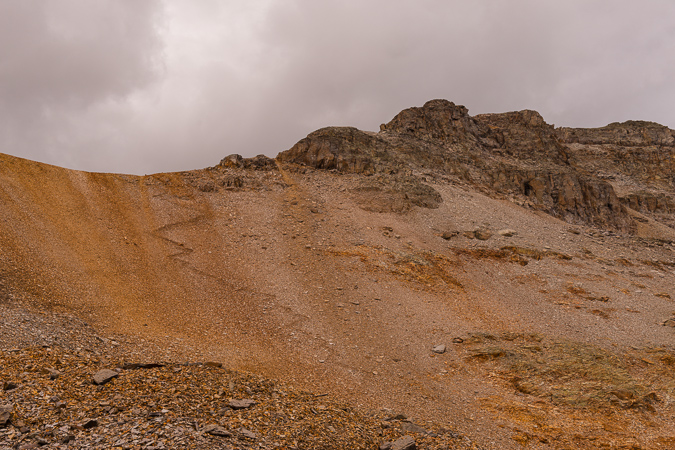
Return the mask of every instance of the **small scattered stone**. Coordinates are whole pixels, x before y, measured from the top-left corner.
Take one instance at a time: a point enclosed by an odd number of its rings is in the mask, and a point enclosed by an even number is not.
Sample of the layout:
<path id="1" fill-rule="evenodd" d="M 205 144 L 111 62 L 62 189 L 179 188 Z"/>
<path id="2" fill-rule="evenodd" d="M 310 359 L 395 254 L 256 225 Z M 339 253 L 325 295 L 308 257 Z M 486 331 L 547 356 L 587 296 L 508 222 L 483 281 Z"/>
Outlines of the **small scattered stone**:
<path id="1" fill-rule="evenodd" d="M 395 415 L 390 417 L 384 420 L 388 421 L 407 420 L 407 416 L 403 414 L 397 414 Z"/>
<path id="2" fill-rule="evenodd" d="M 444 344 L 440 344 L 433 347 L 432 351 L 437 354 L 442 354 L 446 352 L 446 347 Z"/>
<path id="3" fill-rule="evenodd" d="M 97 427 L 99 424 L 98 420 L 96 419 L 88 419 L 82 424 L 82 428 L 86 430 Z"/>
<path id="4" fill-rule="evenodd" d="M 663 326 L 671 327 L 675 327 L 675 318 L 672 318 L 667 320 L 662 323 Z"/>
<path id="5" fill-rule="evenodd" d="M 19 450 L 30 450 L 38 448 L 40 446 L 36 443 L 38 442 L 32 442 L 30 443 L 24 444 L 19 447 L 18 446 Z"/>
<path id="6" fill-rule="evenodd" d="M 215 424 L 211 424 L 204 427 L 203 432 L 210 435 L 220 437 L 231 437 L 232 433 L 220 426 Z"/>
<path id="7" fill-rule="evenodd" d="M 245 409 L 249 408 L 255 405 L 257 403 L 253 400 L 249 399 L 234 399 L 229 402 L 228 406 L 234 410 Z"/>
<path id="8" fill-rule="evenodd" d="M 415 440 L 412 436 L 405 436 L 392 443 L 390 450 L 416 450 L 417 448 Z"/>
<path id="9" fill-rule="evenodd" d="M 445 240 L 449 240 L 458 235 L 459 235 L 459 231 L 446 231 L 440 236 Z"/>
<path id="10" fill-rule="evenodd" d="M 504 237 L 511 237 L 517 234 L 518 233 L 514 230 L 510 229 L 503 229 L 496 232 L 500 235 Z"/>
<path id="11" fill-rule="evenodd" d="M 62 444 L 67 444 L 75 440 L 75 436 L 70 434 L 61 438 L 59 441 Z"/>
<path id="12" fill-rule="evenodd" d="M 3 390 L 6 391 L 10 391 L 18 388 L 20 386 L 16 383 L 12 382 L 5 382 L 3 385 Z"/>
<path id="13" fill-rule="evenodd" d="M 242 427 L 237 430 L 239 434 L 248 439 L 255 440 L 257 439 L 257 435 L 249 430 L 246 430 L 248 429 Z"/>
<path id="14" fill-rule="evenodd" d="M 13 408 L 11 405 L 6 405 L 8 406 L 4 406 L 0 407 L 0 428 L 3 428 L 9 425 Z"/>
<path id="15" fill-rule="evenodd" d="M 47 375 L 48 375 L 50 380 L 55 380 L 60 376 L 60 372 L 57 370 L 51 368 L 45 367 L 47 368 L 43 368 L 43 373 Z"/>
<path id="16" fill-rule="evenodd" d="M 144 369 L 159 368 L 163 367 L 166 365 L 159 363 L 127 363 L 129 364 L 124 364 L 122 367 L 123 370 Z"/>
<path id="17" fill-rule="evenodd" d="M 223 366 L 223 364 L 219 362 L 209 361 L 204 364 L 209 367 L 222 368 Z"/>
<path id="18" fill-rule="evenodd" d="M 453 338 L 452 342 L 456 344 L 460 344 L 464 342 L 464 339 L 459 337 L 455 337 L 457 338 Z"/>
<path id="19" fill-rule="evenodd" d="M 479 229 L 474 231 L 474 235 L 476 239 L 483 240 L 487 240 L 491 238 L 492 237 L 492 233 L 488 230 L 484 229 Z"/>
<path id="20" fill-rule="evenodd" d="M 119 376 L 118 372 L 108 369 L 103 369 L 95 374 L 93 377 L 93 383 L 97 385 L 103 385 L 107 383 L 113 379 Z"/>
<path id="21" fill-rule="evenodd" d="M 416 424 L 411 422 L 404 422 L 402 426 L 402 430 L 405 432 L 410 433 L 417 433 L 426 435 L 434 437 L 436 436 L 436 434 L 425 429 L 419 425 Z"/>

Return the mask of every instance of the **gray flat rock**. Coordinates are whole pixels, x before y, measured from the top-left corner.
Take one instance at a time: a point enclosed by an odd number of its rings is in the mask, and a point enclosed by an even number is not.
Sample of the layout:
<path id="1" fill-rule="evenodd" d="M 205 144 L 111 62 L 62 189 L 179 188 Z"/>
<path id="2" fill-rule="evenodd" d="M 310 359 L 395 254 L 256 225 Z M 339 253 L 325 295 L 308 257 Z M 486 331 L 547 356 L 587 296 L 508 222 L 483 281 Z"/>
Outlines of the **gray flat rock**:
<path id="1" fill-rule="evenodd" d="M 203 432 L 210 435 L 214 436 L 223 437 L 231 437 L 232 433 L 220 426 L 215 424 L 211 424 L 204 427 Z"/>
<path id="2" fill-rule="evenodd" d="M 245 428 L 241 427 L 243 428 L 238 429 L 238 432 L 244 437 L 252 440 L 256 440 L 257 439 L 257 435 L 249 430 Z"/>
<path id="3" fill-rule="evenodd" d="M 11 412 L 7 411 L 2 411 L 4 412 L 0 412 L 0 428 L 4 428 L 4 427 L 8 426 L 11 419 Z"/>
<path id="4" fill-rule="evenodd" d="M 249 408 L 255 405 L 257 403 L 253 400 L 249 399 L 234 399 L 229 402 L 228 406 L 236 410 Z"/>
<path id="5" fill-rule="evenodd" d="M 438 354 L 442 354 L 446 352 L 446 347 L 444 344 L 441 344 L 434 346 L 432 349 L 433 352 Z"/>
<path id="6" fill-rule="evenodd" d="M 412 436 L 405 436 L 393 442 L 390 448 L 392 450 L 416 450 L 417 448 L 415 440 Z"/>
<path id="7" fill-rule="evenodd" d="M 103 369 L 95 374 L 93 377 L 93 383 L 97 385 L 102 385 L 107 383 L 114 378 L 119 376 L 118 372 L 108 369 Z"/>

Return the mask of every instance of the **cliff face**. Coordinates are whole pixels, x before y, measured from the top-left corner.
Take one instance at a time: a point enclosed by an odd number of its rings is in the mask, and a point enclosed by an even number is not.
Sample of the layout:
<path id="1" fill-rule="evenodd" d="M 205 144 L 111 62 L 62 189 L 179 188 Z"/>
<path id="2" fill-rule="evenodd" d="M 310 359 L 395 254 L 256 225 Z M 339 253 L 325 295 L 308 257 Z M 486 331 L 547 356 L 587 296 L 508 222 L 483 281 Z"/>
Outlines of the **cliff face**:
<path id="1" fill-rule="evenodd" d="M 648 215 L 657 220 L 670 226 L 675 225 L 672 215 L 675 210 L 675 206 L 673 194 L 675 190 L 675 131 L 656 123 L 640 121 L 629 121 L 622 123 L 614 123 L 597 129 L 571 128 L 560 128 L 555 131 L 558 138 L 569 150 L 571 162 L 576 166 L 581 167 L 612 183 L 623 204 L 632 209 Z"/>
<path id="2" fill-rule="evenodd" d="M 631 233 L 637 231 L 637 225 L 628 208 L 647 214 L 665 224 L 672 225 L 672 192 L 675 185 L 675 132 L 661 125 L 645 122 L 628 122 L 595 129 L 553 128 L 535 110 L 470 116 L 466 108 L 445 100 L 431 100 L 423 106 L 406 109 L 380 128 L 379 133 L 364 132 L 353 128 L 325 128 L 312 133 L 276 158 L 281 162 L 346 173 L 377 175 L 371 185 L 386 190 L 401 192 L 400 177 L 405 176 L 408 185 L 419 191 L 420 186 L 432 181 L 453 180 L 474 185 L 497 197 L 505 197 L 572 223 L 585 224 Z M 428 202 L 432 207 L 439 202 Z"/>

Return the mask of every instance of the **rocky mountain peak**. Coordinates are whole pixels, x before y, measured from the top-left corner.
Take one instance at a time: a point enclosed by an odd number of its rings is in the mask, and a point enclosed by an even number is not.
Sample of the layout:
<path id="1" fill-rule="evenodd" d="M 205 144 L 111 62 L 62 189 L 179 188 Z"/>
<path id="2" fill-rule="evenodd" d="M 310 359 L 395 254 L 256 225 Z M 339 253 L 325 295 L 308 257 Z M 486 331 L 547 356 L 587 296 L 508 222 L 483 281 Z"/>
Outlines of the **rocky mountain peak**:
<path id="1" fill-rule="evenodd" d="M 468 113 L 468 109 L 462 105 L 457 105 L 451 101 L 437 99 L 426 102 L 423 107 L 414 107 L 403 110 L 388 123 L 381 125 L 380 131 L 408 135 L 423 139 L 433 139 L 454 142 L 469 139 L 476 139 L 480 136 L 485 134 L 490 130 L 482 129 Z"/>
<path id="2" fill-rule="evenodd" d="M 672 203 L 665 201 L 675 186 L 675 131 L 652 122 L 631 121 L 595 129 L 556 128 L 535 111 L 527 110 L 470 116 L 467 108 L 446 100 L 430 100 L 421 107 L 406 108 L 380 127 L 380 133 L 366 132 L 350 127 L 330 127 L 317 130 L 277 157 L 278 161 L 318 169 L 378 176 L 376 181 L 364 181 L 367 193 L 379 189 L 389 197 L 415 197 L 402 191 L 409 188 L 416 193 L 433 191 L 432 181 L 453 180 L 478 186 L 495 197 L 504 198 L 541 210 L 572 223 L 588 224 L 626 232 L 636 232 L 638 227 L 627 207 L 638 207 L 641 213 L 668 214 L 656 218 L 664 223 L 675 223 L 670 216 Z M 434 200 L 411 203 L 417 206 L 432 207 L 443 200 L 433 193 Z M 390 208 L 398 212 L 408 211 L 408 207 Z"/>

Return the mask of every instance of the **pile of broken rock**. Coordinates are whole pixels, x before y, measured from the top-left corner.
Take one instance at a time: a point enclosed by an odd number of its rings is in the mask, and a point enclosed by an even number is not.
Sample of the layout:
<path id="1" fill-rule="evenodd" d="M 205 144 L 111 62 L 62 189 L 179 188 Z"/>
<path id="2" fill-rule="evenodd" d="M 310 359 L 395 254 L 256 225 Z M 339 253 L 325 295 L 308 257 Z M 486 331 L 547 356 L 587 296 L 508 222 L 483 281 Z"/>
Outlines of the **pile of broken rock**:
<path id="1" fill-rule="evenodd" d="M 366 413 L 357 411 L 326 396 L 297 391 L 286 385 L 257 376 L 224 369 L 220 363 L 112 363 L 105 355 L 84 350 L 72 351 L 56 346 L 0 350 L 0 377 L 3 381 L 0 396 L 0 448 L 102 448 L 125 449 L 215 448 L 264 449 L 287 448 L 380 448 L 390 450 L 408 450 L 418 448 L 473 448 L 470 442 L 450 431 L 427 425 L 433 432 L 411 422 L 403 415 L 392 416 L 386 412 Z"/>

